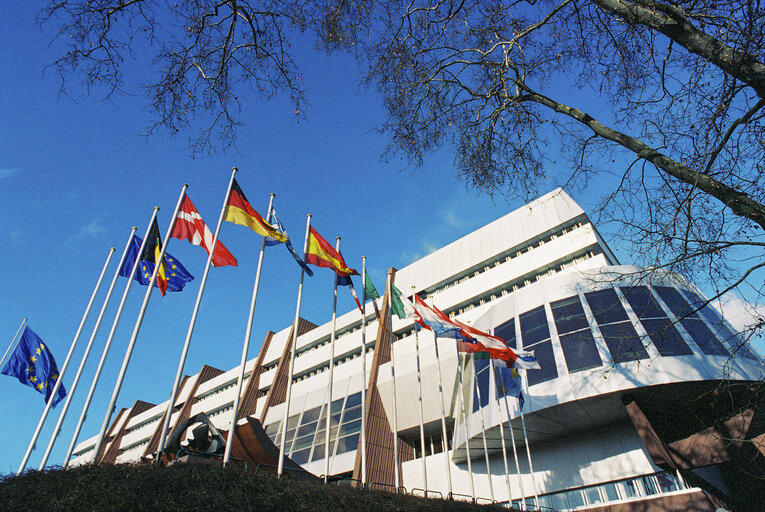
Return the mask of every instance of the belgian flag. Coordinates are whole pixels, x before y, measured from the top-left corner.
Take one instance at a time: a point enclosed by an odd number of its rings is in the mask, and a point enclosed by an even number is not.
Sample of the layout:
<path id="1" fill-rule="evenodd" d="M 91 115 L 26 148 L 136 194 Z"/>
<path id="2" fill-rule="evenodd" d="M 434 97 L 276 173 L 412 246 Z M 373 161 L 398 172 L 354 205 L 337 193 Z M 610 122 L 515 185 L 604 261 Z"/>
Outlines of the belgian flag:
<path id="1" fill-rule="evenodd" d="M 140 257 L 140 261 L 144 262 L 153 263 L 152 268 L 157 265 L 161 251 L 162 245 L 158 224 L 155 217 L 147 238 L 143 251 Z M 159 263 L 159 269 L 157 273 L 157 286 L 164 297 L 168 288 L 167 275 L 167 263 L 163 257 Z"/>

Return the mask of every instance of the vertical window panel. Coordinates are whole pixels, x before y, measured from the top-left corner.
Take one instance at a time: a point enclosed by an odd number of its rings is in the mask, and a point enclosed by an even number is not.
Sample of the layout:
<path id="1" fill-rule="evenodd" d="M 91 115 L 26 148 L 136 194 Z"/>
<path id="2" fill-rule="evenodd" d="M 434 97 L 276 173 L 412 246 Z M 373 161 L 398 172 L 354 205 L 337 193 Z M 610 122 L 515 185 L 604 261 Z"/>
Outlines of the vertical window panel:
<path id="1" fill-rule="evenodd" d="M 681 337 L 679 333 L 667 318 L 660 318 L 658 319 L 643 319 L 641 321 L 656 348 L 662 356 L 668 356 L 691 355 L 692 351 Z"/>
<path id="2" fill-rule="evenodd" d="M 594 341 L 592 334 L 589 329 L 571 333 L 560 336 L 560 341 L 569 373 L 581 371 L 596 367 L 601 366 L 602 362 Z"/>
<path id="3" fill-rule="evenodd" d="M 638 335 L 631 323 L 627 322 L 599 326 L 601 332 L 614 362 L 619 363 L 627 362 L 642 359 L 647 359 L 649 356 Z"/>

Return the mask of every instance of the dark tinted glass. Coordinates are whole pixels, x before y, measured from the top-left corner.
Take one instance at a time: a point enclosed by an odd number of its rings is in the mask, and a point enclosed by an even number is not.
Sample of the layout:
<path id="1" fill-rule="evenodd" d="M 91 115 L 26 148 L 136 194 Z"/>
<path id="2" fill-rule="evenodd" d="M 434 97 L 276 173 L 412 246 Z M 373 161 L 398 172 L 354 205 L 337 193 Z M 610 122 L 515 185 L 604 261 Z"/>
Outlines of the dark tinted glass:
<path id="1" fill-rule="evenodd" d="M 696 317 L 698 316 L 690 306 L 683 296 L 674 288 L 669 287 L 655 286 L 654 289 L 676 317 L 680 319 L 691 316 Z"/>
<path id="2" fill-rule="evenodd" d="M 614 362 L 618 363 L 631 361 L 638 359 L 648 359 L 648 354 L 641 341 L 637 333 L 631 324 L 627 322 L 622 323 L 600 326 L 600 329 Z"/>
<path id="3" fill-rule="evenodd" d="M 636 315 L 640 318 L 660 318 L 667 316 L 652 296 L 648 288 L 644 286 L 637 286 L 630 288 L 620 288 Z"/>
<path id="4" fill-rule="evenodd" d="M 586 299 L 598 324 L 600 325 L 628 320 L 628 316 L 625 311 L 616 293 L 613 289 L 606 289 L 594 292 L 585 293 Z"/>
<path id="5" fill-rule="evenodd" d="M 730 355 L 723 345 L 714 335 L 702 320 L 695 318 L 686 318 L 680 322 L 691 336 L 702 351 L 708 355 Z"/>
<path id="6" fill-rule="evenodd" d="M 476 371 L 474 392 L 473 411 L 477 411 L 479 407 L 483 407 L 487 405 L 489 400 L 489 388 L 490 374 L 488 366 L 491 361 L 487 358 L 474 358 L 475 372 Z"/>
<path id="7" fill-rule="evenodd" d="M 512 348 L 516 348 L 515 318 L 513 318 L 495 328 L 494 334 L 504 340 L 508 346 Z"/>
<path id="8" fill-rule="evenodd" d="M 651 319 L 653 320 L 644 319 L 642 323 L 657 349 L 662 356 L 667 356 L 688 355 L 693 354 L 691 350 L 668 319 Z"/>
<path id="9" fill-rule="evenodd" d="M 579 299 L 576 295 L 575 296 L 551 303 L 551 307 L 558 334 L 563 334 L 587 328 L 589 327 L 585 314 Z"/>
<path id="10" fill-rule="evenodd" d="M 527 370 L 528 384 L 531 385 L 552 379 L 558 376 L 554 354 L 550 340 L 534 345 L 532 349 L 540 365 L 540 369 Z"/>
<path id="11" fill-rule="evenodd" d="M 602 365 L 602 362 L 598 353 L 593 336 L 589 330 L 584 330 L 560 336 L 560 340 L 569 373 L 573 373 Z"/>
<path id="12" fill-rule="evenodd" d="M 539 341 L 544 340 L 550 337 L 545 311 L 543 306 L 536 308 L 519 316 L 524 348 L 528 348 L 533 344 Z"/>

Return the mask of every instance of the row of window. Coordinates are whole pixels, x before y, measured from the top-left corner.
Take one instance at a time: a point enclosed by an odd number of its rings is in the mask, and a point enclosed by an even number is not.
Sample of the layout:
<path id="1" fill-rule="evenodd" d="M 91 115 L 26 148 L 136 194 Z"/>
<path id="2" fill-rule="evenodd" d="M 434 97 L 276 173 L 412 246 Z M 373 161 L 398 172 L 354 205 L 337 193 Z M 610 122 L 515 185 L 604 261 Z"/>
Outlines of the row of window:
<path id="1" fill-rule="evenodd" d="M 584 221 L 588 222 L 586 218 L 578 218 L 560 226 L 553 232 L 530 240 L 512 248 L 462 273 L 453 276 L 450 280 L 431 289 L 424 290 L 421 294 L 428 295 L 434 295 L 476 276 L 535 248 L 543 245 L 558 237 L 582 226 Z M 568 267 L 579 263 L 595 255 L 595 251 L 590 250 L 582 254 L 576 255 L 557 262 L 554 267 L 540 270 L 509 283 L 502 288 L 475 298 L 470 302 L 462 305 L 448 313 L 452 316 L 462 314 L 497 298 L 508 294 Z M 327 335 L 308 346 L 298 349 L 296 358 L 331 343 L 331 337 Z M 336 340 L 346 335 L 351 334 L 361 329 L 361 319 L 336 331 Z M 413 327 L 409 327 L 395 333 L 395 341 L 413 334 Z M 263 366 L 264 372 L 275 368 L 278 364 L 277 360 Z M 375 315 L 369 315 L 366 320 L 368 324 L 375 320 Z"/>
<path id="2" fill-rule="evenodd" d="M 434 295 L 462 283 L 487 271 L 526 253 L 551 241 L 558 237 L 576 229 L 583 225 L 583 221 L 588 222 L 586 218 L 577 218 L 560 226 L 554 231 L 529 240 L 511 248 L 490 259 L 483 262 L 451 278 L 446 282 L 438 284 L 423 291 L 428 295 Z"/>
<path id="3" fill-rule="evenodd" d="M 326 403 L 288 418 L 285 439 L 285 451 L 295 463 L 301 464 L 325 458 L 326 424 Z M 330 408 L 329 456 L 356 450 L 361 428 L 361 392 L 350 395 L 344 399 L 339 399 L 332 402 Z M 266 426 L 265 430 L 276 446 L 280 446 L 281 438 L 281 420 Z"/>
<path id="4" fill-rule="evenodd" d="M 603 365 L 593 334 L 598 333 L 605 342 L 613 364 L 648 358 L 647 343 L 638 333 L 625 308 L 628 304 L 660 356 L 692 355 L 692 350 L 677 326 L 681 327 L 705 355 L 731 356 L 723 342 L 727 343 L 745 357 L 757 359 L 748 349 L 740 346 L 742 342 L 715 311 L 694 292 L 665 286 L 635 286 L 610 288 L 582 294 L 591 314 L 592 324 L 578 295 L 550 303 L 554 329 L 558 336 L 568 372 L 574 373 Z M 529 386 L 558 377 L 558 369 L 551 340 L 551 328 L 544 305 L 521 314 L 518 318 L 523 350 L 533 351 L 541 368 L 527 371 Z M 496 328 L 494 334 L 506 340 L 509 346 L 516 348 L 516 323 L 514 317 Z M 664 303 L 675 319 L 671 318 L 656 296 Z"/>
<path id="5" fill-rule="evenodd" d="M 683 489 L 684 485 L 675 474 L 664 472 L 642 476 L 598 485 L 585 487 L 539 496 L 540 509 L 560 511 L 601 504 L 638 497 L 650 496 L 677 491 Z M 534 497 L 530 496 L 522 500 L 513 500 L 512 504 L 513 508 L 520 510 L 521 501 L 525 502 L 525 510 L 535 510 L 534 503 Z"/>

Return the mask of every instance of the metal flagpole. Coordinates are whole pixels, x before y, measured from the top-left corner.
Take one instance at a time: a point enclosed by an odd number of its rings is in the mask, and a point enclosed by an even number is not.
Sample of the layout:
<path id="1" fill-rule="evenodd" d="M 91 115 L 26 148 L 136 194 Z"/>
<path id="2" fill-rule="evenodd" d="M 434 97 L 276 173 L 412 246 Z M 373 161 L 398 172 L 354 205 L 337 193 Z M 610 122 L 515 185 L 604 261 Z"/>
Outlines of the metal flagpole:
<path id="1" fill-rule="evenodd" d="M 514 457 L 516 468 L 519 486 L 521 495 L 520 505 L 521 509 L 525 509 L 525 503 L 523 499 L 525 497 L 525 493 L 524 489 L 523 482 L 515 440 L 510 414 L 510 410 L 507 395 L 505 395 L 504 400 L 506 409 L 506 413 L 508 418 L 508 426 L 510 431 Z"/>
<path id="2" fill-rule="evenodd" d="M 337 291 L 339 275 L 335 274 L 333 303 L 332 324 L 330 342 L 330 354 L 328 372 L 328 395 L 326 408 L 325 429 L 325 440 L 324 453 L 325 457 L 324 472 L 324 482 L 327 483 L 330 469 L 329 463 L 330 461 L 330 428 L 332 412 L 331 407 L 332 401 L 333 381 L 334 355 L 335 349 L 336 325 Z M 336 237 L 336 244 L 335 248 L 339 253 L 340 241 L 340 237 Z"/>
<path id="3" fill-rule="evenodd" d="M 16 343 L 17 342 L 17 338 L 22 329 L 26 323 L 27 317 L 24 317 L 21 324 L 14 335 L 10 344 L 8 348 L 0 360 L 0 368 L 2 368 L 2 364 L 5 360 L 6 357 Z"/>
<path id="4" fill-rule="evenodd" d="M 480 386 L 477 381 L 478 373 L 475 363 L 475 357 L 472 357 L 474 370 L 473 373 L 473 383 L 476 391 L 478 402 L 478 406 L 480 414 L 481 428 L 481 432 L 484 450 L 486 467 L 490 493 L 491 502 L 495 501 L 495 497 L 492 478 L 492 474 L 490 468 L 490 463 L 486 435 L 486 430 L 484 414 L 484 408 L 481 404 L 481 397 Z M 491 361 L 489 359 L 489 365 L 491 365 Z"/>
<path id="5" fill-rule="evenodd" d="M 362 256 L 362 325 L 361 336 L 362 340 L 361 349 L 362 380 L 361 395 L 361 466 L 362 486 L 366 486 L 367 481 L 366 476 L 366 388 L 367 384 L 366 371 L 366 315 L 365 311 L 367 298 L 366 295 L 366 256 Z"/>
<path id="6" fill-rule="evenodd" d="M 420 435 L 420 443 L 425 497 L 427 497 L 428 491 L 428 484 L 426 462 L 426 450 L 424 432 L 424 424 L 423 401 L 421 369 L 419 349 L 418 327 L 415 321 L 414 328 L 415 339 L 417 376 L 419 395 L 419 415 L 420 423 L 419 427 Z M 416 304 L 415 287 L 412 285 L 412 304 Z"/>
<path id="7" fill-rule="evenodd" d="M 160 253 L 155 259 L 155 266 L 147 287 L 141 307 L 130 339 L 125 354 L 118 378 L 113 391 L 95 446 L 95 451 L 93 459 L 93 464 L 97 463 L 98 453 L 103 443 L 110 420 L 114 410 L 132 353 L 156 280 L 162 262 L 164 257 L 169 240 L 175 224 L 178 212 L 188 186 L 187 184 L 183 184 L 181 192 L 171 218 Z M 150 233 L 147 231 L 147 238 Z"/>
<path id="8" fill-rule="evenodd" d="M 64 362 L 55 381 L 55 383 L 35 431 L 17 472 L 17 476 L 21 474 L 25 468 L 32 451 L 34 450 L 36 442 L 61 385 L 70 360 L 72 356 L 96 296 L 109 263 L 115 249 L 111 247 L 98 279 L 85 310 Z"/>
<path id="9" fill-rule="evenodd" d="M 449 493 L 448 498 L 452 499 L 453 489 L 451 467 L 449 456 L 449 447 L 447 430 L 446 425 L 446 415 L 444 403 L 443 383 L 438 346 L 438 338 L 436 332 L 433 330 L 434 340 L 435 356 L 437 367 L 440 403 L 442 416 L 441 417 L 442 435 L 445 464 L 446 465 L 448 480 L 448 487 Z"/>
<path id="10" fill-rule="evenodd" d="M 240 371 L 238 376 L 231 417 L 231 425 L 225 449 L 223 461 L 224 468 L 228 464 L 234 440 L 238 411 L 242 390 L 244 378 L 245 368 L 251 336 L 255 308 L 257 299 L 266 243 L 266 237 L 263 237 L 256 272 L 247 324 L 240 363 Z M 276 194 L 270 194 L 268 210 L 266 220 L 270 217 L 273 205 L 273 200 Z"/>
<path id="11" fill-rule="evenodd" d="M 142 243 L 138 251 L 130 273 L 108 337 L 106 342 L 94 376 L 79 419 L 62 465 L 62 469 L 66 469 L 70 460 L 83 424 L 86 418 L 89 407 L 97 385 L 109 350 L 112 342 L 130 289 L 134 280 L 134 277 L 140 264 L 140 258 L 150 229 L 156 216 L 157 208 L 155 208 Z M 136 228 L 134 227 L 130 233 L 134 232 Z"/>
<path id="12" fill-rule="evenodd" d="M 80 378 L 86 364 L 95 339 L 99 329 L 106 309 L 109 303 L 112 294 L 133 239 L 134 234 L 137 228 L 133 227 L 131 231 L 120 260 L 118 264 L 111 282 L 84 352 L 81 361 L 70 388 L 47 448 L 38 469 L 39 471 L 43 471 L 57 438 L 60 433 L 61 426 L 66 416 Z"/>
<path id="13" fill-rule="evenodd" d="M 535 505 L 538 510 L 539 507 L 539 502 L 537 486 L 533 468 L 529 445 L 528 440 L 523 412 L 521 408 L 519 402 L 519 410 L 523 431 L 525 444 L 533 488 L 535 501 Z M 528 383 L 526 383 L 527 396 L 529 396 L 528 391 Z M 522 382 L 524 381 L 523 376 L 521 376 Z"/>
<path id="14" fill-rule="evenodd" d="M 389 295 L 389 305 L 388 310 L 390 322 L 389 338 L 390 342 L 391 377 L 393 396 L 393 436 L 394 458 L 394 480 L 396 492 L 399 493 L 400 481 L 398 443 L 397 412 L 397 406 L 396 383 L 394 346 L 392 302 L 393 297 L 392 288 L 392 280 L 391 271 L 387 272 L 387 291 Z"/>
<path id="15" fill-rule="evenodd" d="M 509 469 L 507 457 L 506 446 L 504 435 L 504 429 L 501 410 L 498 394 L 495 401 L 497 408 L 499 421 L 501 445 L 502 450 L 506 481 L 506 484 L 508 496 L 508 502 L 512 503 L 512 494 L 509 473 Z M 490 360 L 490 382 L 494 383 L 493 387 L 495 394 L 498 393 L 498 387 L 497 372 L 494 367 L 493 361 Z M 491 390 L 489 393 L 489 399 L 491 396 Z"/>
<path id="16" fill-rule="evenodd" d="M 463 384 L 462 367 L 465 359 L 464 355 L 460 359 L 460 354 L 458 341 L 455 337 L 455 344 L 457 349 L 458 367 L 458 377 L 459 391 L 458 400 L 460 401 L 460 405 L 463 421 L 465 428 L 465 442 L 467 462 L 472 500 L 475 502 L 476 498 L 474 478 L 472 470 L 472 462 L 470 454 L 470 446 L 469 448 L 470 437 L 468 429 L 467 410 L 463 396 Z M 455 422 L 453 439 L 457 440 L 457 428 L 459 421 Z"/>
<path id="17" fill-rule="evenodd" d="M 184 368 L 200 305 L 218 238 L 219 233 L 228 201 L 231 188 L 237 168 L 233 167 L 227 190 L 214 234 L 206 263 L 200 283 L 197 295 L 188 327 L 176 374 L 165 414 L 155 461 L 160 464 L 164 449 L 167 433 Z M 178 214 L 178 207 L 177 207 L 170 227 L 166 233 L 165 247 L 171 237 L 173 225 Z M 185 195 L 185 188 L 179 201 L 179 206 Z"/>
<path id="18" fill-rule="evenodd" d="M 281 428 L 281 436 L 277 474 L 278 478 L 282 475 L 284 462 L 286 429 L 291 398 L 292 384 L 292 378 L 294 371 L 294 365 L 296 353 L 297 334 L 302 296 L 303 284 L 305 270 L 301 267 L 301 275 L 299 285 L 295 317 L 293 321 L 289 368 L 286 393 L 286 397 Z M 307 252 L 310 228 L 311 214 L 307 214 L 307 219 L 306 230 L 303 253 Z"/>

